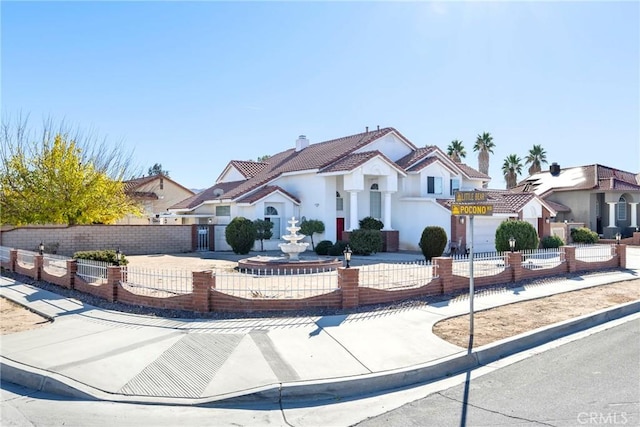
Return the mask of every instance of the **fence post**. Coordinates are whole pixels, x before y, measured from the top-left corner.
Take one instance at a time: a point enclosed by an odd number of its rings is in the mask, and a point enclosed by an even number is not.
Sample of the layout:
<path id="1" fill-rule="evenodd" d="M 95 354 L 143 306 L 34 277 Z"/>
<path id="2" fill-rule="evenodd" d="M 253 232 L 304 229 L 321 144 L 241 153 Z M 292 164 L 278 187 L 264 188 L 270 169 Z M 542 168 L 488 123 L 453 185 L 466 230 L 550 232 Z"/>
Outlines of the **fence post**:
<path id="1" fill-rule="evenodd" d="M 40 281 L 42 278 L 43 262 L 44 256 L 42 255 L 35 255 L 34 258 L 34 277 L 33 277 L 35 281 Z"/>
<path id="2" fill-rule="evenodd" d="M 576 247 L 572 246 L 563 246 L 565 257 L 565 262 L 567 266 L 567 270 L 570 274 L 576 271 Z"/>
<path id="3" fill-rule="evenodd" d="M 439 277 L 440 281 L 440 290 L 441 294 L 445 294 L 453 292 L 453 273 L 452 269 L 453 259 L 449 257 L 434 257 L 432 260 L 436 268 L 436 271 Z"/>
<path id="4" fill-rule="evenodd" d="M 107 285 L 110 290 L 107 295 L 107 299 L 109 302 L 113 302 L 117 301 L 117 292 L 118 286 L 122 279 L 122 271 L 120 266 L 107 266 Z"/>
<path id="5" fill-rule="evenodd" d="M 199 312 L 204 313 L 210 311 L 210 294 L 209 290 L 212 285 L 216 285 L 211 270 L 206 270 L 204 271 L 196 271 L 192 272 L 192 287 L 193 285 L 192 306 L 193 310 Z"/>
<path id="6" fill-rule="evenodd" d="M 622 268 L 626 268 L 626 259 L 627 245 L 625 244 L 618 244 L 620 245 L 616 245 L 616 254 L 618 258 L 618 266 Z"/>
<path id="7" fill-rule="evenodd" d="M 68 288 L 70 289 L 74 289 L 75 285 L 75 276 L 77 272 L 77 260 L 73 259 L 71 260 L 67 260 L 66 262 L 67 270 L 69 277 L 67 284 Z"/>
<path id="8" fill-rule="evenodd" d="M 355 268 L 350 268 L 338 267 L 338 288 L 340 288 L 342 292 L 342 308 L 344 309 L 357 307 L 359 304 L 359 269 Z"/>
<path id="9" fill-rule="evenodd" d="M 512 282 L 517 283 L 522 279 L 523 268 L 522 270 L 522 256 L 521 252 L 508 252 L 508 261 L 509 265 L 512 270 Z"/>
<path id="10" fill-rule="evenodd" d="M 15 269 L 17 261 L 17 257 L 18 251 L 15 249 L 11 249 L 9 253 L 9 268 L 11 272 L 15 272 Z"/>

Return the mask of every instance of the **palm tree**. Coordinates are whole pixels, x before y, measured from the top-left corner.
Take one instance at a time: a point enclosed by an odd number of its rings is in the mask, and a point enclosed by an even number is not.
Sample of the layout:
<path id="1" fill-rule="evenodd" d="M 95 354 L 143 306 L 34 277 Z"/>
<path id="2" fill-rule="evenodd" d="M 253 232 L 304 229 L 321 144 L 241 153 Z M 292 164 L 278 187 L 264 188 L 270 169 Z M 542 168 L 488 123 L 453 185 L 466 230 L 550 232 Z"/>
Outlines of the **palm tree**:
<path id="1" fill-rule="evenodd" d="M 517 185 L 517 177 L 521 174 L 523 166 L 521 162 L 523 160 L 515 154 L 511 154 L 506 157 L 503 164 L 502 169 L 503 174 L 506 182 L 506 188 L 511 189 Z"/>
<path id="2" fill-rule="evenodd" d="M 539 145 L 533 145 L 533 148 L 529 150 L 529 152 L 525 160 L 526 160 L 525 165 L 530 164 L 528 171 L 530 176 L 541 171 L 543 162 L 544 164 L 548 164 L 546 157 L 546 151 Z"/>
<path id="3" fill-rule="evenodd" d="M 452 160 L 460 164 L 462 158 L 466 157 L 466 151 L 461 141 L 457 140 L 453 140 L 447 148 L 447 153 Z"/>
<path id="4" fill-rule="evenodd" d="M 489 170 L 489 153 L 493 154 L 493 148 L 495 147 L 492 136 L 488 132 L 484 132 L 482 135 L 478 135 L 476 141 L 474 145 L 473 150 L 479 152 L 478 157 L 479 171 L 487 175 Z M 486 188 L 488 184 L 484 183 L 483 187 Z"/>

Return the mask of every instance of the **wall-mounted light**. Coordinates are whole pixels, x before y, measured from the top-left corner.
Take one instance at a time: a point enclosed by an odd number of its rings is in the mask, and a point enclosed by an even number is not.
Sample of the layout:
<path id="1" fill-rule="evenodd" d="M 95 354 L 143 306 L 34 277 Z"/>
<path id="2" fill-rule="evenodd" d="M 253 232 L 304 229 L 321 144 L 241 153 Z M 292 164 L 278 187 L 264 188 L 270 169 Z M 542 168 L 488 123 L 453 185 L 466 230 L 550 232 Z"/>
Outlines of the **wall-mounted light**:
<path id="1" fill-rule="evenodd" d="M 465 222 L 465 218 L 464 216 L 460 216 L 459 218 L 459 222 L 460 224 L 464 224 Z"/>
<path id="2" fill-rule="evenodd" d="M 316 208 L 319 207 L 319 203 L 315 203 L 314 205 Z"/>
<path id="3" fill-rule="evenodd" d="M 547 217 L 546 216 L 545 221 L 548 225 L 550 223 L 550 219 L 551 218 Z"/>

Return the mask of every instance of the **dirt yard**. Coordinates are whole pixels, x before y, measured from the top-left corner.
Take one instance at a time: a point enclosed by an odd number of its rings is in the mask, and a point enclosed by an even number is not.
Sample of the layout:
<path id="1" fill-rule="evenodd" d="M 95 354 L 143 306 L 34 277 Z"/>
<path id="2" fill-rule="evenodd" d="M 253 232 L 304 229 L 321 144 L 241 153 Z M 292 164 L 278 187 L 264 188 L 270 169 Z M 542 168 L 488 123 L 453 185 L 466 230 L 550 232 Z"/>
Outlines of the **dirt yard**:
<path id="1" fill-rule="evenodd" d="M 0 335 L 4 335 L 12 333 L 19 332 L 42 327 L 51 323 L 49 320 L 36 314 L 13 302 L 4 298 L 0 297 Z"/>

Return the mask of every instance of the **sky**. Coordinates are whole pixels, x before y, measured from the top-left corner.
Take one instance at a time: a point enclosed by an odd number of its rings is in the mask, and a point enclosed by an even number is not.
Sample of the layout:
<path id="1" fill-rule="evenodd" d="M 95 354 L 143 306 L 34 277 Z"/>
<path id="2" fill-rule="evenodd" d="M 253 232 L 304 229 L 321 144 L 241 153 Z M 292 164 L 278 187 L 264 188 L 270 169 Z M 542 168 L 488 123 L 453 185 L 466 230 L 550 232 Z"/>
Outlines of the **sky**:
<path id="1" fill-rule="evenodd" d="M 545 148 L 548 161 L 567 167 L 598 163 L 636 173 L 640 172 L 640 3 L 635 1 L 479 2 L 181 2 L 1 1 L 1 104 L 3 121 L 25 114 L 34 128 L 47 118 L 93 133 L 128 150 L 142 174 L 159 162 L 174 180 L 188 188 L 201 189 L 212 186 L 230 160 L 251 160 L 295 147 L 295 141 L 302 133 L 315 143 L 363 132 L 366 126 L 394 127 L 416 146 L 436 145 L 445 150 L 452 140 L 462 140 L 467 152 L 464 162 L 477 169 L 478 161 L 473 145 L 479 133 L 490 132 L 496 145 L 490 159 L 491 188 L 505 188 L 501 167 L 508 154 L 524 158 L 535 143 Z M 519 180 L 527 176 L 526 165 Z"/>

